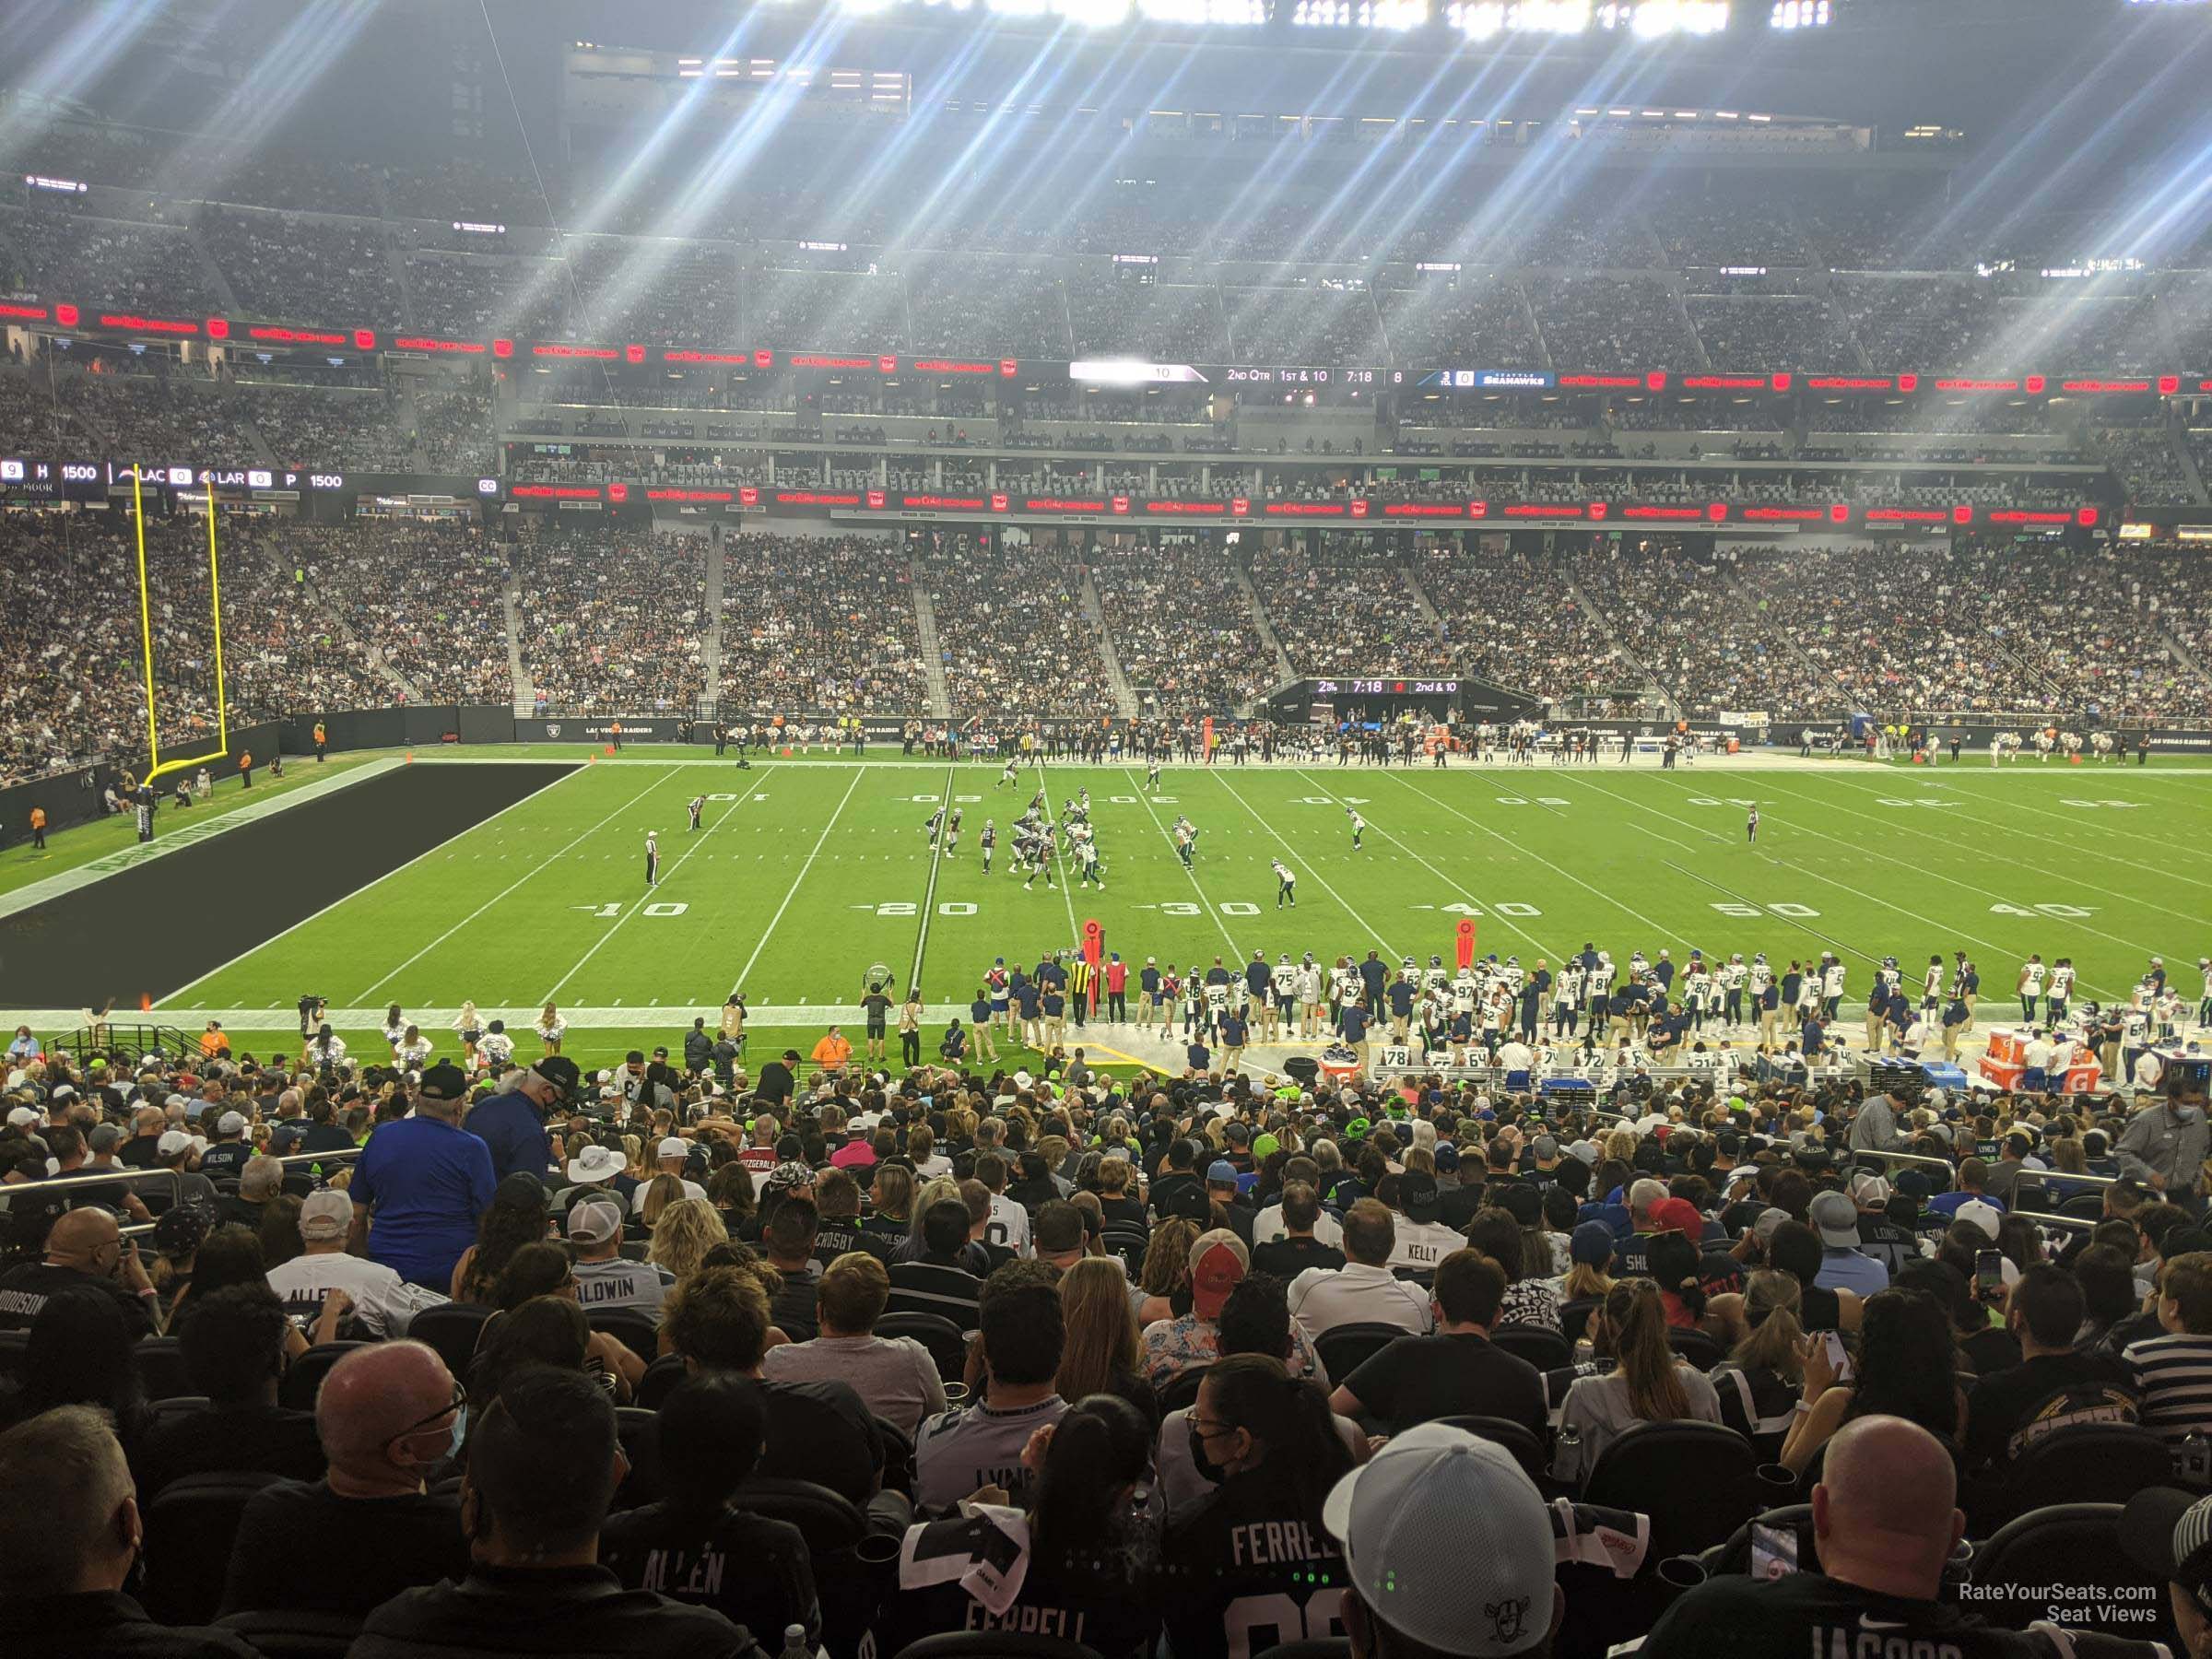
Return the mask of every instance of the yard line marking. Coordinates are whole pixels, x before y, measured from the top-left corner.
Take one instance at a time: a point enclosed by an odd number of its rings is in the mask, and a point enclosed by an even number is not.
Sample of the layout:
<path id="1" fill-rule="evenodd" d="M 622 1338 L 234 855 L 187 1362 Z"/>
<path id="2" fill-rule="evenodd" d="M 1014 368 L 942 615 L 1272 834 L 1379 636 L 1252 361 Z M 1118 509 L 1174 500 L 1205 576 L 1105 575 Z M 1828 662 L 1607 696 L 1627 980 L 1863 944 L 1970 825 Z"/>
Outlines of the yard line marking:
<path id="1" fill-rule="evenodd" d="M 865 762 L 854 768 L 852 782 L 829 818 L 767 927 L 761 933 L 751 954 L 732 988 L 731 994 L 740 994 L 767 941 L 780 923 L 797 890 L 869 764 Z"/>
<path id="2" fill-rule="evenodd" d="M 197 977 L 157 998 L 162 1002 L 173 1000 L 293 933 L 465 837 L 535 799 L 539 795 L 583 773 L 587 769 L 579 765 L 514 802 L 491 818 L 468 826 L 390 871 L 384 873 Z"/>
<path id="3" fill-rule="evenodd" d="M 353 999 L 357 1004 L 366 1004 L 384 985 L 443 944 L 535 877 L 544 873 L 544 865 L 526 873 L 371 985 Z M 669 773 L 680 769 L 680 763 L 671 763 L 661 776 L 650 781 L 642 790 L 549 856 L 559 859 L 631 807 L 646 794 L 665 782 Z"/>
<path id="4" fill-rule="evenodd" d="M 1081 930 L 1075 914 L 1067 877 L 1068 867 L 1065 851 L 1057 844 L 1061 838 L 1055 837 L 1055 862 L 1062 877 L 1060 884 L 1069 924 L 1071 939 L 1080 940 Z M 1046 764 L 1041 755 L 1036 761 L 1040 791 L 1044 794 L 1047 824 L 1053 823 L 1055 815 L 1046 777 Z"/>
<path id="5" fill-rule="evenodd" d="M 1215 921 L 1231 954 L 1241 959 L 1243 954 L 1211 901 L 1196 880 L 1194 869 L 1184 865 L 1186 875 L 1196 896 Z M 1162 825 L 1143 790 L 1137 787 L 1133 770 L 1124 766 L 1124 771 L 1155 827 L 1173 850 L 1173 838 L 1167 827 Z M 1177 864 L 1182 863 L 1178 852 Z"/>
<path id="6" fill-rule="evenodd" d="M 1999 821 L 1970 817 L 1965 821 L 2037 841 L 2077 853 L 2091 853 L 2110 862 L 2200 888 L 2212 888 L 2212 882 L 2188 877 L 2172 867 L 2148 865 L 2079 842 L 2042 834 Z M 2196 850 L 2120 829 L 2107 829 L 2100 825 L 2095 833 L 2100 838 L 2117 836 L 2150 841 L 2153 845 L 2175 853 L 2194 854 Z M 1936 782 L 1935 786 L 1981 804 L 1984 798 L 1951 784 Z M 2061 815 L 2017 803 L 2005 803 L 2070 823 L 2074 822 Z"/>
<path id="7" fill-rule="evenodd" d="M 1466 901 L 1480 908 L 1486 916 L 1496 918 L 1511 931 L 1526 940 L 1540 953 L 1549 948 L 1511 917 L 1500 914 L 1493 904 L 1481 900 L 1465 885 L 1453 879 L 1414 850 L 1397 836 L 1378 825 L 1371 825 L 1380 836 L 1405 850 L 1406 853 L 1446 886 L 1447 889 L 1458 892 Z M 1321 782 L 1300 768 L 1296 774 L 1340 806 L 1344 804 L 1341 799 L 1331 794 Z"/>
<path id="8" fill-rule="evenodd" d="M 1382 775 L 1477 828 L 1516 853 L 1534 859 L 1564 878 L 1638 921 L 1662 937 L 1671 937 L 1687 946 L 1691 942 L 1685 936 L 1675 934 L 1606 892 L 1531 850 L 1523 847 L 1507 836 L 1438 797 L 1385 770 Z"/>
<path id="9" fill-rule="evenodd" d="M 613 936 L 649 902 L 654 902 L 658 882 L 646 889 L 583 954 L 566 974 L 541 1000 L 548 1004 L 557 1001 L 559 993 L 603 947 Z M 744 794 L 669 866 L 666 878 L 672 879 L 684 865 L 726 820 L 754 798 L 748 791 Z M 776 769 L 771 765 L 761 773 L 762 782 Z M 655 782 L 665 783 L 665 777 Z"/>
<path id="10" fill-rule="evenodd" d="M 1347 903 L 1311 861 L 1290 853 L 1286 839 L 1283 850 L 1287 861 L 1293 860 L 1304 867 L 1348 916 L 1394 959 L 1401 955 L 1394 947 L 1358 912 Z M 1255 823 L 1265 823 L 1227 780 L 1223 772 L 1208 768 L 1208 775 L 1223 787 Z"/>
<path id="11" fill-rule="evenodd" d="M 1920 828 L 1914 824 L 1897 824 L 1880 817 L 1823 801 L 1817 796 L 1804 794 L 1800 792 L 1783 790 L 1783 794 L 1810 802 L 1817 807 L 1824 806 L 1836 812 L 1861 818 L 1908 833 L 1954 845 L 1950 839 Z M 2119 899 L 2127 903 L 2145 903 L 2143 900 L 2038 866 L 2029 865 L 2018 860 L 2006 860 L 2025 871 L 2045 877 L 2053 881 L 2071 881 L 2084 889 Z M 2138 942 L 2108 933 L 2091 926 L 2077 919 L 2069 919 L 2065 924 L 2075 926 L 2085 932 L 2148 955 L 2160 953 Z M 2002 893 L 1924 867 L 1919 872 L 2002 903 L 2006 901 Z M 1853 844 L 1799 823 L 1797 828 L 1848 847 Z M 2161 906 L 2179 920 L 2206 924 L 2202 919 Z M 1791 823 L 1791 819 L 1782 818 L 1781 822 Z M 1984 822 L 1984 820 L 1966 819 L 1970 822 Z M 2092 991 L 2100 987 L 2086 986 Z M 1991 824 L 1990 828 L 2002 828 Z"/>
<path id="12" fill-rule="evenodd" d="M 955 776 L 953 764 L 948 762 L 939 808 L 942 818 L 933 840 L 933 854 L 918 934 L 908 982 L 909 991 L 918 985 L 931 918 L 934 912 L 935 897 L 953 803 Z"/>

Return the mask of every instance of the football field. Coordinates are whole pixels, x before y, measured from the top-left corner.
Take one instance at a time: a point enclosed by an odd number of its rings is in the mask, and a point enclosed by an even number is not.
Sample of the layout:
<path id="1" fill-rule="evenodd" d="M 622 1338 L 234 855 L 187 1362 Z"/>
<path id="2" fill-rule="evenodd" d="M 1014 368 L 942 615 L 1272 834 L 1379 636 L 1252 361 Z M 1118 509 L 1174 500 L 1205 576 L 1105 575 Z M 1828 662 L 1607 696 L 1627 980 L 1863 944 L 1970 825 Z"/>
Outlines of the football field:
<path id="1" fill-rule="evenodd" d="M 880 963 L 929 1004 L 928 1053 L 947 1015 L 964 1012 L 985 967 L 1074 947 L 1090 919 L 1132 965 L 1366 953 L 1452 959 L 1455 924 L 1472 917 L 1480 950 L 1555 963 L 1590 940 L 1614 956 L 1764 951 L 1779 967 L 1833 949 L 1849 967 L 1846 1004 L 1857 1003 L 1884 955 L 1896 955 L 1912 989 L 1930 954 L 1963 949 L 1981 968 L 1987 1020 L 2004 1018 L 2018 965 L 2031 950 L 2076 961 L 2085 999 L 2122 997 L 2158 954 L 2194 1005 L 2197 958 L 2212 950 L 2212 771 L 2189 764 L 1885 766 L 1851 762 L 1492 768 L 1169 767 L 1148 794 L 1143 767 L 1029 767 L 1017 786 L 999 787 L 997 763 L 767 758 L 751 769 L 647 752 L 590 762 L 209 973 L 157 995 L 161 1017 L 192 1030 L 212 1016 L 265 1052 L 292 1024 L 300 990 L 322 994 L 356 1054 L 380 1056 L 382 1010 L 396 1002 L 443 1048 L 461 1001 L 506 1018 L 526 1054 L 537 1009 L 555 1001 L 571 1022 L 574 1053 L 668 1041 L 737 989 L 751 1006 L 754 1063 L 767 1042 L 807 1049 L 831 1021 L 854 1030 L 864 971 Z M 1028 886 L 1011 869 L 1010 822 L 1041 786 L 1054 813 L 1086 789 L 1105 870 L 1103 889 L 1077 886 L 1072 864 Z M 924 829 L 941 805 L 965 815 L 957 847 Z M 1179 814 L 1200 831 L 1193 866 L 1181 864 L 1170 830 Z M 1277 906 L 1276 857 L 1296 874 L 1296 910 Z M 982 872 L 978 840 L 987 818 L 1000 830 L 995 868 Z M 646 888 L 642 844 L 659 834 L 660 879 Z M 1347 806 L 1365 818 L 1364 845 L 1354 849 Z M 707 796 L 701 828 L 686 827 L 693 795 Z"/>

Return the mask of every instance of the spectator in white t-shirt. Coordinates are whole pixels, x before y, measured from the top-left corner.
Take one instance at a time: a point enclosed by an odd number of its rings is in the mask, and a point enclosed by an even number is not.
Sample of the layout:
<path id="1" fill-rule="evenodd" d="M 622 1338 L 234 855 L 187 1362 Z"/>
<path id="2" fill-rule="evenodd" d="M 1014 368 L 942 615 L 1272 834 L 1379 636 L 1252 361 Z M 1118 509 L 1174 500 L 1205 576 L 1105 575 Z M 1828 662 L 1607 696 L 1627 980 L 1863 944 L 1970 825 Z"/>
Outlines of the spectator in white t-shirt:
<path id="1" fill-rule="evenodd" d="M 299 1224 L 304 1253 L 269 1270 L 267 1282 L 285 1304 L 287 1314 L 298 1318 L 317 1316 L 329 1291 L 343 1288 L 351 1301 L 353 1316 L 377 1338 L 403 1337 L 413 1316 L 422 1309 L 444 1303 L 448 1298 L 405 1280 L 391 1267 L 346 1253 L 355 1206 L 346 1191 L 328 1187 L 309 1194 L 302 1202 Z"/>
<path id="2" fill-rule="evenodd" d="M 577 1301 L 588 1311 L 600 1308 L 636 1308 L 658 1322 L 667 1287 L 674 1283 L 674 1276 L 659 1266 L 626 1259 L 620 1253 L 623 1231 L 621 1206 L 610 1196 L 582 1199 L 571 1206 L 567 1219 L 567 1235 L 576 1253 L 572 1266 L 577 1281 Z"/>
<path id="3" fill-rule="evenodd" d="M 1358 1200 L 1345 1216 L 1342 1245 L 1348 1261 L 1339 1269 L 1312 1268 L 1301 1273 L 1289 1288 L 1290 1313 L 1308 1337 L 1316 1340 L 1335 1325 L 1362 1323 L 1398 1324 L 1416 1334 L 1428 1334 L 1432 1319 L 1426 1290 L 1394 1277 L 1389 1266 L 1395 1242 L 1395 1224 L 1390 1209 L 1372 1197 Z"/>
<path id="4" fill-rule="evenodd" d="M 684 1173 L 690 1149 L 688 1144 L 679 1137 L 670 1136 L 660 1141 L 657 1148 L 658 1171 L 679 1181 L 683 1189 L 682 1196 L 704 1200 L 706 1196 L 704 1186 L 687 1178 Z M 642 1181 L 633 1194 L 633 1208 L 641 1215 L 650 1181 Z"/>
<path id="5" fill-rule="evenodd" d="M 890 1286 L 886 1267 L 866 1252 L 850 1252 L 834 1259 L 815 1285 L 820 1335 L 808 1341 L 785 1344 L 769 1350 L 762 1362 L 762 1377 L 775 1382 L 841 1381 L 849 1384 L 876 1416 L 912 1436 L 923 1418 L 947 1410 L 947 1396 L 935 1361 L 923 1345 L 910 1337 L 887 1338 L 874 1335 L 874 1326 L 887 1307 Z"/>

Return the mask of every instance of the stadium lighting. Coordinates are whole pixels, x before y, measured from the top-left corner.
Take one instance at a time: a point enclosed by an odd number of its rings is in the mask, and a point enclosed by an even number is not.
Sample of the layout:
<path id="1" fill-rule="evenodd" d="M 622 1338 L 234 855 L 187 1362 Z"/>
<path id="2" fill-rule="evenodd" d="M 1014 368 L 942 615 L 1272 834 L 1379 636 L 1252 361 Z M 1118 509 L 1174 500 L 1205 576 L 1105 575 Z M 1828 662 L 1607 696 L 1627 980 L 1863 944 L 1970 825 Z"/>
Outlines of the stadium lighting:
<path id="1" fill-rule="evenodd" d="M 1826 28 L 1831 20 L 1831 0 L 1775 0 L 1770 18 L 1770 28 L 1783 29 Z"/>

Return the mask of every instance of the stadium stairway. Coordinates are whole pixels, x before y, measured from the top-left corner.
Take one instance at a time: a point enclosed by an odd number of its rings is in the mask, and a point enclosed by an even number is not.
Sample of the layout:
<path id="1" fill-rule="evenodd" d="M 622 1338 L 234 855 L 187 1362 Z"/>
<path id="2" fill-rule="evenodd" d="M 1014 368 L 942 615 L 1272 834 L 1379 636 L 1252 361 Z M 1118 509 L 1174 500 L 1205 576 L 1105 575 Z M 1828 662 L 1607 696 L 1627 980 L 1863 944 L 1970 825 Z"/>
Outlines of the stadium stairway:
<path id="1" fill-rule="evenodd" d="M 1290 682 L 1299 677 L 1268 618 L 1245 566 L 1241 560 L 1232 559 L 1230 565 L 1236 582 L 1243 593 L 1256 633 L 1274 654 L 1277 663 L 1278 682 Z"/>
<path id="2" fill-rule="evenodd" d="M 241 309 L 226 274 L 222 271 L 204 240 L 195 220 L 184 226 L 184 231 L 203 276 L 223 306 L 223 314 L 232 316 L 241 314 Z"/>
<path id="3" fill-rule="evenodd" d="M 1082 567 L 1078 602 L 1083 613 L 1094 629 L 1101 657 L 1115 700 L 1118 714 L 1124 719 L 1135 719 L 1139 712 L 1136 699 L 1120 663 L 1093 575 L 1088 567 Z"/>
<path id="4" fill-rule="evenodd" d="M 1710 355 L 1687 308 L 1685 285 L 1679 272 L 1670 272 L 1665 281 L 1670 303 L 1695 352 L 1700 369 L 1710 372 L 1713 369 Z"/>
<path id="5" fill-rule="evenodd" d="M 1441 639 L 1444 633 L 1444 623 L 1420 582 L 1413 564 L 1408 561 L 1400 566 L 1402 577 L 1418 613 L 1432 632 Z"/>
<path id="6" fill-rule="evenodd" d="M 1562 566 L 1559 573 L 1566 582 L 1570 596 L 1603 632 L 1620 662 L 1632 665 L 1642 679 L 1649 696 L 1665 705 L 1673 718 L 1682 718 L 1682 709 L 1670 691 L 1657 682 L 1639 652 L 1632 650 L 1604 609 L 1594 604 L 1588 593 L 1573 577 L 1569 568 Z"/>
<path id="7" fill-rule="evenodd" d="M 503 614 L 514 712 L 521 716 L 528 716 L 535 709 L 535 689 L 524 663 L 520 643 L 519 585 L 511 571 L 502 590 Z"/>
<path id="8" fill-rule="evenodd" d="M 910 565 L 910 591 L 914 607 L 918 639 L 925 671 L 929 715 L 938 719 L 949 718 L 949 697 L 943 666 L 943 658 L 935 619 L 934 606 L 922 563 L 917 558 Z"/>
<path id="9" fill-rule="evenodd" d="M 712 720 L 717 710 L 721 682 L 724 629 L 723 601 L 725 589 L 724 527 L 719 520 L 711 525 L 711 537 L 706 558 L 703 589 L 706 625 L 700 634 L 700 663 L 703 690 L 699 712 Z"/>

